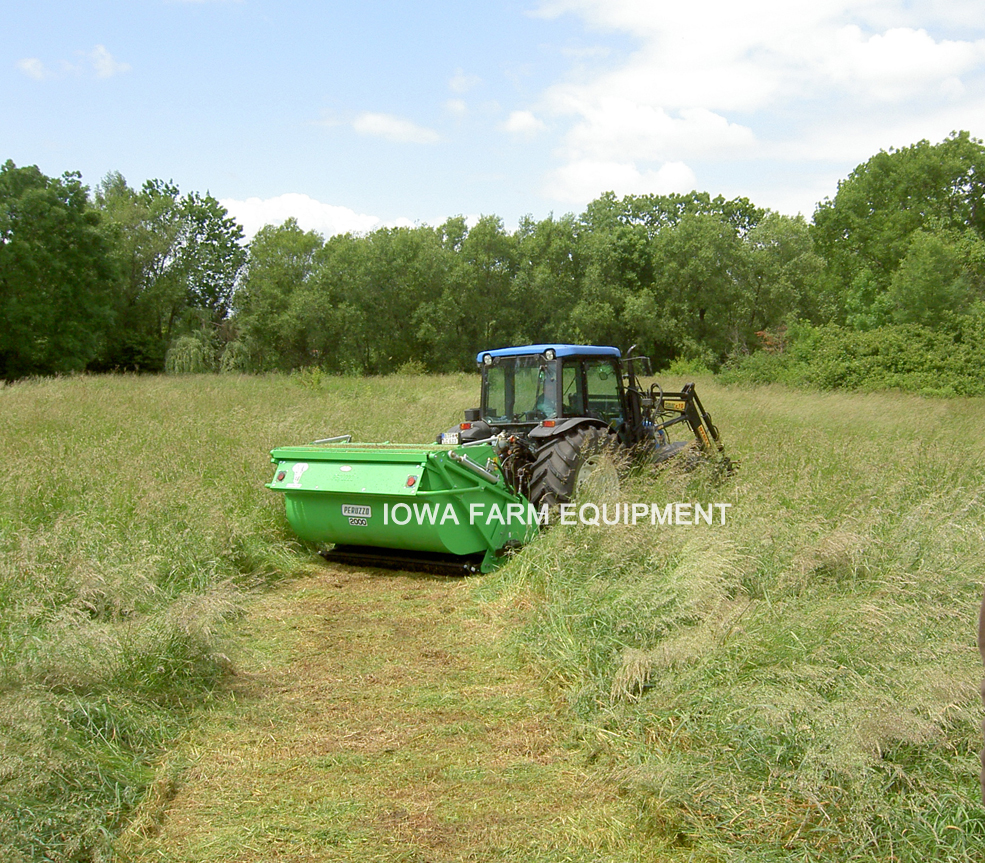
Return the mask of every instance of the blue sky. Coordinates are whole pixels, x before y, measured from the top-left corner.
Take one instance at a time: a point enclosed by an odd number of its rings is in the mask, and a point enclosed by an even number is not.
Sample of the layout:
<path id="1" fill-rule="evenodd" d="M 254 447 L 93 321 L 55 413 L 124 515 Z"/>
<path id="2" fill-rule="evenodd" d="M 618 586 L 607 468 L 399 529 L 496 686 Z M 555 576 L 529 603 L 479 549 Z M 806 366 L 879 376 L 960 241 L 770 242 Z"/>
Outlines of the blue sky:
<path id="1" fill-rule="evenodd" d="M 650 0 L 555 0 L 292 2 L 265 0 L 140 0 L 67 3 L 48 0 L 4 0 L 0 50 L 0 159 L 39 166 L 49 176 L 78 170 L 90 186 L 117 170 L 135 187 L 152 178 L 172 180 L 184 191 L 212 192 L 250 232 L 291 215 L 323 234 L 401 224 L 438 224 L 451 215 L 496 214 L 512 229 L 521 217 L 576 212 L 607 189 L 618 194 L 704 190 L 809 218 L 817 202 L 835 193 L 838 180 L 879 150 L 942 138 L 957 128 L 985 138 L 985 21 L 980 0 L 694 0 L 687 4 Z"/>

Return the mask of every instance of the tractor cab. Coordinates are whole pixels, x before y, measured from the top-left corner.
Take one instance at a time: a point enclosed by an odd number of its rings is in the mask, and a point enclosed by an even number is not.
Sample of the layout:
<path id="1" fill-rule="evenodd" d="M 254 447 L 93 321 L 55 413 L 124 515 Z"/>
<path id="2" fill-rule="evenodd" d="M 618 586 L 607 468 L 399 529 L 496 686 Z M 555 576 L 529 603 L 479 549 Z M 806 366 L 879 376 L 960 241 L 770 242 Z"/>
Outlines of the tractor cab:
<path id="1" fill-rule="evenodd" d="M 504 432 L 537 438 L 552 434 L 573 419 L 581 419 L 603 427 L 615 429 L 623 425 L 626 418 L 626 396 L 620 362 L 620 351 L 614 347 L 559 344 L 539 344 L 483 351 L 476 357 L 481 376 L 480 406 L 466 411 L 465 422 L 438 437 L 438 443 L 452 444 L 484 440 Z"/>
<path id="2" fill-rule="evenodd" d="M 593 462 L 584 452 L 622 447 L 650 453 L 653 462 L 663 462 L 690 448 L 692 439 L 700 452 L 712 456 L 722 451 L 718 433 L 694 391 L 694 384 L 685 384 L 680 392 L 664 392 L 655 382 L 645 391 L 636 374 L 636 367 L 648 368 L 647 358 L 634 355 L 632 347 L 624 359 L 617 347 L 562 344 L 538 344 L 481 351 L 476 358 L 481 375 L 480 407 L 465 411 L 465 421 L 437 436 L 436 442 L 448 446 L 466 446 L 494 442 L 509 483 L 523 494 L 540 499 L 552 471 L 560 478 L 576 475 L 573 452 Z M 691 429 L 691 440 L 671 441 L 670 435 L 677 425 Z M 570 499 L 574 488 L 555 487 L 548 493 L 552 500 Z M 563 450 L 552 468 L 547 462 Z M 726 471 L 731 470 L 731 462 L 723 458 Z"/>
<path id="3" fill-rule="evenodd" d="M 482 376 L 480 406 L 477 419 L 490 427 L 505 428 L 528 428 L 549 420 L 588 417 L 617 425 L 624 420 L 624 395 L 619 350 L 611 347 L 561 345 L 533 345 L 482 352 L 476 357 Z"/>

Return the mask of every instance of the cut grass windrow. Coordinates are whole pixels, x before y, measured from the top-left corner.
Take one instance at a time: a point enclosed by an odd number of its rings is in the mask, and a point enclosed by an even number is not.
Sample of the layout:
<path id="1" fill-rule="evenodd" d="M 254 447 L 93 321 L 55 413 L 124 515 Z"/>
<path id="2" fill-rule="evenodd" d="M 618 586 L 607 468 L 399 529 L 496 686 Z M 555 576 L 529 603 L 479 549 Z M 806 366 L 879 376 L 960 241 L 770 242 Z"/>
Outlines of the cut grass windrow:
<path id="1" fill-rule="evenodd" d="M 650 858 L 635 842 L 633 805 L 593 777 L 579 751 L 566 748 L 562 728 L 540 683 L 502 651 L 491 622 L 476 616 L 468 581 L 342 568 L 321 568 L 258 601 L 240 625 L 239 639 L 245 652 L 227 698 L 181 746 L 177 754 L 187 765 L 174 792 L 151 796 L 120 845 L 132 861 L 242 861 L 457 860 L 592 861 Z"/>

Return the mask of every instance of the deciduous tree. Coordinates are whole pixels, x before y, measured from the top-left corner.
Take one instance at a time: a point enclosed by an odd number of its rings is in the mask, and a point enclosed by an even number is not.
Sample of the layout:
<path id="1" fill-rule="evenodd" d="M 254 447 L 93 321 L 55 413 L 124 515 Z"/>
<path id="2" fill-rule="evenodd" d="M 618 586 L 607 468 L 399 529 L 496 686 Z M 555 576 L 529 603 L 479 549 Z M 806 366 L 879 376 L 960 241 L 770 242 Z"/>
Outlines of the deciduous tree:
<path id="1" fill-rule="evenodd" d="M 95 204 L 102 212 L 114 252 L 119 278 L 114 295 L 117 325 L 101 363 L 106 368 L 161 370 L 168 347 L 178 337 L 196 332 L 208 354 L 216 350 L 216 329 L 228 315 L 235 283 L 246 258 L 241 229 L 213 196 L 193 193 L 182 197 L 176 185 L 158 180 L 147 181 L 139 192 L 129 187 L 121 174 L 111 173 L 96 190 Z"/>
<path id="2" fill-rule="evenodd" d="M 899 150 L 882 151 L 856 168 L 838 187 L 836 195 L 820 204 L 815 213 L 812 233 L 817 250 L 826 260 L 836 288 L 844 299 L 837 314 L 842 320 L 866 321 L 869 316 L 859 303 L 886 305 L 884 298 L 899 268 L 911 249 L 914 233 L 922 230 L 969 231 L 985 239 L 985 146 L 966 132 L 957 132 L 935 145 L 926 140 Z"/>
<path id="3" fill-rule="evenodd" d="M 112 271 L 106 241 L 99 229 L 99 215 L 89 207 L 88 192 L 77 174 L 69 173 L 58 179 L 48 178 L 36 167 L 17 168 L 11 160 L 0 166 L 0 353 L 0 377 L 8 379 L 31 374 L 46 374 L 84 369 L 100 349 L 113 317 L 109 294 Z"/>

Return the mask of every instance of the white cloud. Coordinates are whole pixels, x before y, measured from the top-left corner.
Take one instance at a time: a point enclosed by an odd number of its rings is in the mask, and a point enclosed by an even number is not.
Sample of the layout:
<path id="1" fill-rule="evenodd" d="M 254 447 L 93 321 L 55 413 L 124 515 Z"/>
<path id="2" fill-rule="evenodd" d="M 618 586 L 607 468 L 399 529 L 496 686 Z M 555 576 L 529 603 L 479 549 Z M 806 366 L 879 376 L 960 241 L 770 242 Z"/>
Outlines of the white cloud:
<path id="1" fill-rule="evenodd" d="M 455 73 L 449 81 L 449 87 L 454 93 L 463 94 L 480 84 L 482 79 L 475 75 L 466 74 L 462 69 L 457 69 Z"/>
<path id="2" fill-rule="evenodd" d="M 611 49 L 603 46 L 589 46 L 587 47 L 563 47 L 559 50 L 561 55 L 577 61 L 600 60 L 611 56 Z"/>
<path id="3" fill-rule="evenodd" d="M 264 225 L 280 225 L 290 218 L 295 218 L 302 230 L 315 231 L 327 237 L 338 234 L 367 232 L 384 226 L 384 221 L 375 216 L 360 214 L 346 207 L 322 203 L 304 194 L 289 193 L 266 199 L 252 197 L 245 200 L 225 199 L 219 201 L 242 227 L 246 236 L 250 240 Z M 409 220 L 399 220 L 394 226 L 410 225 Z"/>
<path id="4" fill-rule="evenodd" d="M 811 130 L 812 134 L 774 143 L 770 149 L 772 158 L 789 162 L 822 163 L 851 163 L 848 169 L 882 150 L 908 146 L 924 139 L 934 142 L 944 140 L 952 131 L 964 129 L 981 138 L 979 127 L 985 112 L 985 95 L 955 103 L 949 100 L 937 99 L 933 109 L 916 113 L 905 111 L 860 111 L 850 123 L 822 124 Z M 836 192 L 833 186 L 829 194 Z"/>
<path id="5" fill-rule="evenodd" d="M 115 60 L 107 49 L 102 45 L 97 45 L 94 50 L 87 55 L 93 70 L 99 78 L 108 78 L 131 70 L 131 65 L 119 62 Z"/>
<path id="6" fill-rule="evenodd" d="M 833 82 L 876 98 L 897 98 L 900 91 L 920 87 L 937 87 L 945 79 L 981 68 L 985 60 L 985 40 L 934 38 L 925 27 L 915 26 L 920 20 L 937 20 L 937 9 L 925 0 L 817 0 L 811 3 L 786 0 L 748 0 L 740 5 L 728 0 L 708 0 L 699 4 L 655 4 L 648 0 L 552 0 L 542 6 L 544 14 L 576 13 L 597 29 L 624 31 L 637 39 L 638 48 L 619 68 L 602 72 L 593 79 L 555 88 L 554 97 L 560 102 L 617 93 L 633 100 L 667 109 L 701 107 L 713 110 L 752 110 L 829 89 Z M 985 21 L 979 13 L 977 25 L 965 29 L 964 36 L 985 35 Z"/>
<path id="7" fill-rule="evenodd" d="M 727 121 L 723 116 L 703 108 L 685 108 L 673 116 L 659 106 L 646 104 L 617 95 L 609 95 L 584 104 L 578 112 L 583 119 L 570 130 L 567 142 L 568 149 L 576 156 L 589 155 L 598 158 L 641 159 L 658 161 L 740 154 L 751 149 L 755 143 L 755 136 L 750 128 Z"/>
<path id="8" fill-rule="evenodd" d="M 545 194 L 549 197 L 563 202 L 582 206 L 608 190 L 620 196 L 631 194 L 657 194 L 684 193 L 695 188 L 695 175 L 687 165 L 681 162 L 666 163 L 657 170 L 640 169 L 633 163 L 584 159 L 572 162 L 551 173 L 547 179 Z"/>
<path id="9" fill-rule="evenodd" d="M 851 90 L 877 99 L 894 100 L 906 98 L 922 88 L 939 88 L 947 81 L 950 90 L 961 84 L 960 75 L 972 70 L 985 61 L 985 39 L 974 42 L 942 40 L 936 42 L 924 29 L 895 28 L 866 37 L 857 25 L 848 25 L 837 32 L 832 52 L 826 66 L 834 80 Z"/>
<path id="10" fill-rule="evenodd" d="M 939 89 L 941 96 L 949 101 L 957 100 L 965 95 L 966 89 L 960 78 L 953 76 L 945 79 L 941 82 Z"/>
<path id="11" fill-rule="evenodd" d="M 76 64 L 63 60 L 61 64 L 62 73 L 72 75 L 94 75 L 98 78 L 110 78 L 130 71 L 130 63 L 121 63 L 110 54 L 105 45 L 98 45 L 91 51 L 80 51 L 75 55 L 80 59 Z M 17 62 L 17 67 L 26 75 L 36 81 L 42 81 L 59 76 L 50 70 L 36 57 L 27 57 Z"/>
<path id="12" fill-rule="evenodd" d="M 356 131 L 361 134 L 377 137 L 381 137 L 394 142 L 403 143 L 434 144 L 441 140 L 440 135 L 433 130 L 419 126 L 411 121 L 388 114 L 365 112 L 356 117 L 351 124 Z"/>
<path id="13" fill-rule="evenodd" d="M 445 102 L 445 109 L 450 113 L 457 116 L 465 116 L 468 112 L 468 108 L 464 100 L 455 98 L 457 99 L 450 99 Z"/>
<path id="14" fill-rule="evenodd" d="M 60 65 L 62 72 L 66 74 L 85 76 L 92 74 L 101 79 L 107 79 L 131 70 L 131 65 L 116 61 L 104 45 L 99 44 L 91 52 L 77 52 L 76 56 L 80 60 L 76 63 L 62 61 Z M 18 69 L 36 80 L 42 80 L 60 77 L 47 68 L 39 58 L 24 58 L 17 63 Z"/>
<path id="15" fill-rule="evenodd" d="M 736 177 L 748 161 L 814 159 L 817 167 L 803 172 L 815 178 L 833 171 L 832 158 L 855 165 L 880 149 L 907 145 L 923 138 L 939 140 L 955 128 L 983 134 L 978 94 L 985 91 L 985 23 L 978 0 L 954 0 L 945 10 L 931 0 L 809 0 L 704 0 L 700 3 L 659 4 L 649 0 L 542 0 L 538 14 L 547 18 L 571 13 L 583 19 L 590 31 L 628 34 L 634 46 L 621 56 L 614 54 L 592 66 L 589 58 L 573 66 L 568 78 L 547 89 L 540 100 L 541 116 L 553 115 L 555 128 L 565 121 L 568 128 L 554 154 L 562 166 L 551 175 L 547 186 L 565 201 L 583 200 L 586 189 L 636 189 L 687 184 L 704 187 L 688 166 L 722 175 L 722 164 Z M 775 192 L 766 173 L 759 168 L 759 189 Z M 756 187 L 736 192 L 756 199 Z"/>
<path id="16" fill-rule="evenodd" d="M 949 29 L 964 35 L 982 28 L 983 20 L 980 0 L 949 0 L 945 3 L 934 0 L 908 0 L 904 2 L 897 0 L 881 0 L 881 2 L 869 2 L 861 6 L 859 20 L 871 30 L 884 30 L 895 26 L 926 27 L 936 30 Z"/>
<path id="17" fill-rule="evenodd" d="M 511 133 L 528 136 L 536 134 L 546 129 L 545 123 L 529 111 L 521 110 L 511 112 L 504 124 L 505 130 Z"/>
<path id="18" fill-rule="evenodd" d="M 18 61 L 17 66 L 24 74 L 36 80 L 44 80 L 51 76 L 40 59 L 34 58 L 26 58 Z"/>

